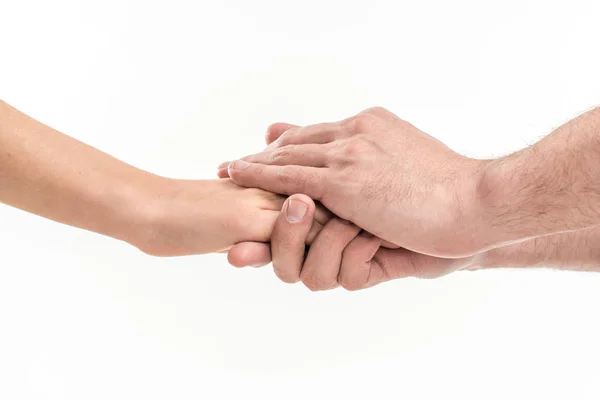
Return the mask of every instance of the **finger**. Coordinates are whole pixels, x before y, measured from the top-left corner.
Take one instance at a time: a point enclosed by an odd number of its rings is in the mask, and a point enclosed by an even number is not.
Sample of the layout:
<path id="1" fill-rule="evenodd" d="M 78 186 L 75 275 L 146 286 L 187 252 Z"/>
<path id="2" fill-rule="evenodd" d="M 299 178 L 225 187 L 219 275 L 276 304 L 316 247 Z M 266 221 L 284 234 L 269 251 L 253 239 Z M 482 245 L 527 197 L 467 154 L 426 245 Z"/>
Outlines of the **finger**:
<path id="1" fill-rule="evenodd" d="M 333 214 L 319 202 L 316 202 L 315 205 L 316 206 L 314 218 L 315 222 L 317 222 L 322 226 L 324 226 L 333 216 Z"/>
<path id="2" fill-rule="evenodd" d="M 332 142 L 337 139 L 345 136 L 343 127 L 337 123 L 322 123 L 301 127 L 294 127 L 289 129 L 279 136 L 276 141 L 270 142 L 271 148 L 274 144 L 277 147 L 286 146 L 292 144 L 324 144 Z"/>
<path id="3" fill-rule="evenodd" d="M 234 245 L 228 252 L 228 261 L 232 266 L 239 267 L 245 267 L 250 266 L 255 267 L 267 265 L 271 260 L 270 246 L 266 243 L 254 242 L 244 242 Z"/>
<path id="4" fill-rule="evenodd" d="M 272 235 L 271 242 L 273 265 L 274 272 L 281 281 L 288 283 L 294 283 L 300 281 L 300 272 L 304 259 L 305 247 L 308 235 L 313 223 L 313 217 L 315 210 L 315 204 L 308 196 L 301 194 L 297 194 L 289 197 L 285 203 L 279 216 L 276 221 Z"/>
<path id="5" fill-rule="evenodd" d="M 276 140 L 284 133 L 288 130 L 294 128 L 298 128 L 298 126 L 286 123 L 280 123 L 271 124 L 267 129 L 265 139 L 267 146 Z M 229 177 L 227 169 L 231 161 L 225 161 L 220 164 L 217 169 L 218 170 L 217 174 L 219 178 L 225 178 Z"/>
<path id="6" fill-rule="evenodd" d="M 369 277 L 367 282 L 362 288 L 370 287 L 386 281 L 411 277 L 430 279 L 440 277 L 456 270 L 461 266 L 465 259 L 447 259 L 435 257 L 414 252 L 403 248 L 395 249 L 389 249 L 381 247 L 375 254 L 371 262 L 371 268 Z"/>
<path id="7" fill-rule="evenodd" d="M 308 255 L 300 273 L 300 277 L 303 283 L 311 290 L 326 290 L 334 288 L 338 286 L 338 277 L 340 270 L 342 259 L 342 255 L 346 246 L 357 236 L 360 231 L 358 227 L 353 224 L 334 218 L 327 223 L 317 236 L 311 246 Z"/>
<path id="8" fill-rule="evenodd" d="M 316 206 L 312 225 L 310 230 L 306 239 L 306 244 L 311 245 L 317 235 L 327 223 L 333 216 L 331 212 L 319 203 L 316 203 L 315 206 Z"/>
<path id="9" fill-rule="evenodd" d="M 301 166 L 277 166 L 251 163 L 241 160 L 235 160 L 229 167 L 229 175 L 236 184 L 246 187 L 254 187 L 280 194 L 288 194 L 303 193 L 316 200 L 320 200 L 323 196 L 328 183 L 327 169 Z"/>
<path id="10" fill-rule="evenodd" d="M 297 128 L 299 126 L 286 123 L 275 123 L 270 125 L 267 129 L 265 140 L 267 145 L 271 144 L 287 131 L 293 128 Z"/>
<path id="11" fill-rule="evenodd" d="M 247 156 L 242 158 L 242 160 L 253 163 L 272 165 L 298 165 L 314 167 L 323 167 L 327 165 L 328 158 L 331 150 L 331 146 L 315 144 L 305 144 L 301 145 L 292 145 L 276 148 L 268 148 L 262 152 Z"/>
<path id="12" fill-rule="evenodd" d="M 219 171 L 221 169 L 226 169 L 231 162 L 232 161 L 224 161 L 226 162 L 222 162 L 218 167 Z"/>
<path id="13" fill-rule="evenodd" d="M 338 280 L 342 287 L 348 290 L 356 290 L 361 289 L 367 286 L 371 280 L 376 279 L 376 277 L 371 278 L 372 265 L 373 263 L 372 259 L 380 247 L 382 240 L 369 234 L 361 233 L 348 244 L 343 253 L 340 272 Z"/>
<path id="14" fill-rule="evenodd" d="M 218 169 L 217 174 L 218 178 L 223 179 L 225 178 L 229 178 L 229 175 L 227 166 L 224 168 L 222 168 Z"/>
<path id="15" fill-rule="evenodd" d="M 323 225 L 316 220 L 316 218 L 314 218 L 309 232 L 306 238 L 306 246 L 310 246 L 318 234 L 322 229 Z"/>
<path id="16" fill-rule="evenodd" d="M 381 242 L 381 247 L 383 247 L 391 249 L 396 249 L 400 248 L 400 246 L 382 239 Z M 362 234 L 368 237 L 373 236 L 370 232 L 364 231 L 360 234 Z"/>
<path id="17" fill-rule="evenodd" d="M 397 249 L 401 247 L 393 243 L 383 240 L 382 239 L 381 246 L 383 247 L 391 249 Z"/>
<path id="18" fill-rule="evenodd" d="M 237 244 L 226 250 L 224 250 L 220 253 L 227 253 L 229 262 L 232 266 L 241 267 L 258 267 L 266 265 L 271 262 L 271 247 L 270 243 L 252 242 L 243 242 Z M 320 204 L 316 204 L 316 206 L 311 227 L 306 239 L 306 245 L 310 245 L 316 236 L 327 222 L 331 219 L 332 215 L 329 211 Z"/>

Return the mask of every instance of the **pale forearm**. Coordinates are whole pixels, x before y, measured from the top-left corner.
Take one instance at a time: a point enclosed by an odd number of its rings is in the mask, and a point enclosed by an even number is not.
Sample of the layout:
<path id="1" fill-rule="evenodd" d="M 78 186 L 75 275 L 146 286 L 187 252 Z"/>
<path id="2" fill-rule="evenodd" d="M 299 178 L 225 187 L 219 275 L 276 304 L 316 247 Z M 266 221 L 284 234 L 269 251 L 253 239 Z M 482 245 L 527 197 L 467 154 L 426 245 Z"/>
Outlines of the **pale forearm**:
<path id="1" fill-rule="evenodd" d="M 19 208 L 56 221 L 125 240 L 130 241 L 134 226 L 142 222 L 141 215 L 150 198 L 148 191 L 156 177 L 122 162 L 102 152 L 54 130 L 18 111 L 5 103 L 0 102 L 0 202 Z"/>
<path id="2" fill-rule="evenodd" d="M 0 203 L 4 203 L 55 221 L 92 231 L 125 241 L 152 255 L 161 256 L 179 256 L 223 251 L 242 241 L 268 242 L 274 223 L 285 198 L 268 192 L 240 187 L 230 180 L 184 180 L 165 178 L 138 169 L 42 124 L 0 101 Z M 311 234 L 311 239 L 329 217 L 323 210 L 318 210 Z"/>
<path id="3" fill-rule="evenodd" d="M 488 162 L 482 171 L 480 184 L 477 192 L 479 209 L 476 213 L 479 221 L 477 235 L 486 242 L 483 247 L 492 246 L 541 236 L 593 227 L 600 224 L 600 108 L 596 108 L 565 124 L 536 144 L 510 156 Z"/>

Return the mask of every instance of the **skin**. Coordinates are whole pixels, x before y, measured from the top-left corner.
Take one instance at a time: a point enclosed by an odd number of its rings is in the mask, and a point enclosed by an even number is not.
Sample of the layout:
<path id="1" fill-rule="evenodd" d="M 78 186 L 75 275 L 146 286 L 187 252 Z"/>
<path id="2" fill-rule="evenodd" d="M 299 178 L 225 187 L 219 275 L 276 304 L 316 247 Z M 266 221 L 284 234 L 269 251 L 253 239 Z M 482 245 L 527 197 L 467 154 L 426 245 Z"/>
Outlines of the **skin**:
<path id="1" fill-rule="evenodd" d="M 157 256 L 177 256 L 227 251 L 239 242 L 249 242 L 237 247 L 232 257 L 245 257 L 246 252 L 260 256 L 260 251 L 270 239 L 273 227 L 286 198 L 262 190 L 239 187 L 230 180 L 182 180 L 165 178 L 140 170 L 42 124 L 5 103 L 0 101 L 0 202 L 59 222 L 95 232 L 125 241 L 149 254 Z M 310 242 L 330 216 L 323 208 L 313 209 L 311 215 L 311 230 L 306 239 Z M 293 214 L 302 213 L 302 204 L 298 203 L 289 211 Z"/>
<path id="2" fill-rule="evenodd" d="M 392 280 L 410 277 L 423 278 L 437 278 L 456 271 L 498 268 L 534 268 L 538 267 L 590 271 L 600 271 L 600 248 L 592 244 L 600 241 L 600 231 L 598 227 L 537 238 L 491 250 L 472 256 L 452 259 L 435 257 L 409 251 L 405 249 L 389 249 L 380 247 L 381 239 L 366 234 L 354 225 L 342 222 L 335 218 L 331 219 L 318 234 L 305 257 L 304 253 L 306 237 L 311 225 L 310 213 L 302 220 L 289 222 L 282 212 L 276 221 L 271 244 L 274 271 L 281 280 L 288 283 L 302 282 L 310 290 L 317 291 L 333 289 L 341 285 L 348 290 L 365 289 Z M 300 199 L 310 204 L 309 196 L 298 194 L 289 199 Z"/>
<path id="3" fill-rule="evenodd" d="M 600 109 L 595 109 L 569 122 L 531 147 L 497 160 L 474 160 L 456 153 L 442 143 L 386 110 L 374 107 L 344 121 L 288 129 L 263 151 L 228 164 L 227 174 L 239 185 L 260 188 L 282 194 L 303 193 L 320 202 L 336 215 L 353 223 L 369 233 L 398 246 L 418 253 L 447 258 L 462 258 L 531 238 L 594 227 L 600 223 L 600 167 L 596 161 L 600 152 Z"/>
<path id="4" fill-rule="evenodd" d="M 304 246 L 307 230 L 310 225 L 310 213 L 302 220 L 292 222 L 285 219 L 283 212 L 278 218 L 274 228 L 271 246 L 274 270 L 282 281 L 290 283 L 301 281 L 311 290 L 325 290 L 334 288 L 340 285 L 349 290 L 363 289 L 391 280 L 405 277 L 436 278 L 458 270 L 472 270 L 503 267 L 513 268 L 542 267 L 589 271 L 600 271 L 600 248 L 594 244 L 600 240 L 600 228 L 595 226 L 562 233 L 541 235 L 464 257 L 442 258 L 403 249 L 381 248 L 382 239 L 371 235 L 354 225 L 334 218 L 328 222 L 318 234 L 306 255 Z M 591 114 L 585 115 L 559 129 L 552 135 L 554 140 L 561 139 L 561 130 L 578 128 L 593 131 L 596 115 L 595 109 Z M 274 143 L 288 131 L 301 128 L 285 123 L 271 125 L 267 133 L 267 144 Z M 490 171 L 524 157 L 517 154 L 503 159 L 488 162 Z M 249 252 L 236 260 L 240 266 L 259 253 Z M 226 162 L 219 167 L 219 177 L 229 176 L 228 167 L 230 163 Z M 309 196 L 297 194 L 289 198 L 304 201 L 311 207 L 312 201 Z M 268 262 L 268 248 L 263 250 L 263 261 Z M 517 180 L 521 189 L 525 186 Z"/>
<path id="5" fill-rule="evenodd" d="M 294 195 L 286 201 L 280 196 L 258 189 L 238 187 L 232 180 L 204 181 L 168 179 L 137 169 L 56 131 L 38 122 L 0 101 L 0 202 L 67 224 L 123 240 L 154 256 L 176 256 L 229 250 L 229 261 L 237 266 L 266 264 L 273 258 L 275 273 L 285 282 L 303 281 L 312 290 L 330 289 L 341 285 L 352 290 L 369 287 L 388 280 L 410 276 L 434 278 L 456 270 L 507 266 L 518 267 L 543 265 L 564 268 L 590 270 L 598 270 L 599 251 L 593 244 L 599 239 L 600 229 L 594 227 L 561 234 L 549 235 L 464 257 L 446 258 L 436 257 L 401 248 L 365 231 L 347 220 L 334 217 L 306 195 Z M 276 141 L 286 132 L 299 127 L 277 123 L 268 130 L 268 141 Z M 495 164 L 501 170 L 514 159 Z M 313 244 L 306 254 L 306 243 Z M 219 175 L 224 176 L 227 170 L 220 169 Z M 515 186 L 522 187 L 517 179 Z"/>

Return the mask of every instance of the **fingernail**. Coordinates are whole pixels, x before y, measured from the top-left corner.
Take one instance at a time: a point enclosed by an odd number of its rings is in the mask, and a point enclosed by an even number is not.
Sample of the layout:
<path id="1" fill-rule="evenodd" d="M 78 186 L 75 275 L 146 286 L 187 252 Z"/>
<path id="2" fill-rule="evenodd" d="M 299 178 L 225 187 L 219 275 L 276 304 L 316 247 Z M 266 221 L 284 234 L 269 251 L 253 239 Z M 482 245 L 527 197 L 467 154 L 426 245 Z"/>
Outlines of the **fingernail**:
<path id="1" fill-rule="evenodd" d="M 308 205 L 301 201 L 289 199 L 286 213 L 286 217 L 289 222 L 297 222 L 303 219 L 306 214 L 308 209 Z"/>
<path id="2" fill-rule="evenodd" d="M 224 169 L 228 167 L 230 163 L 230 161 L 228 161 L 221 163 L 218 167 L 218 169 Z"/>
<path id="3" fill-rule="evenodd" d="M 244 170 L 248 168 L 250 164 L 249 163 L 242 160 L 237 160 L 230 164 L 229 168 L 237 170 Z"/>

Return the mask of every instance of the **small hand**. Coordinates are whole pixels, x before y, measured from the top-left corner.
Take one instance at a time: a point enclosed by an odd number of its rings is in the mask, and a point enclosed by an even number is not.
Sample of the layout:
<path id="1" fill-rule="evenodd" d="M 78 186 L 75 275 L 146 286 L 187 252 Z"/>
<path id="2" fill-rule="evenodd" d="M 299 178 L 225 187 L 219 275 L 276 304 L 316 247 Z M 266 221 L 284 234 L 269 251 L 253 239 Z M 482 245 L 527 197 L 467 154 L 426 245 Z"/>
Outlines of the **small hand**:
<path id="1" fill-rule="evenodd" d="M 146 208 L 147 221 L 135 230 L 140 233 L 132 243 L 146 253 L 158 256 L 178 256 L 226 251 L 240 242 L 266 242 L 270 240 L 273 227 L 285 199 L 284 197 L 258 189 L 249 189 L 238 186 L 229 179 L 198 181 L 159 178 L 153 189 L 155 193 L 150 204 L 139 205 Z M 314 205 L 311 211 L 316 218 L 307 237 L 310 241 L 329 218 L 328 212 L 320 208 L 315 214 Z"/>

